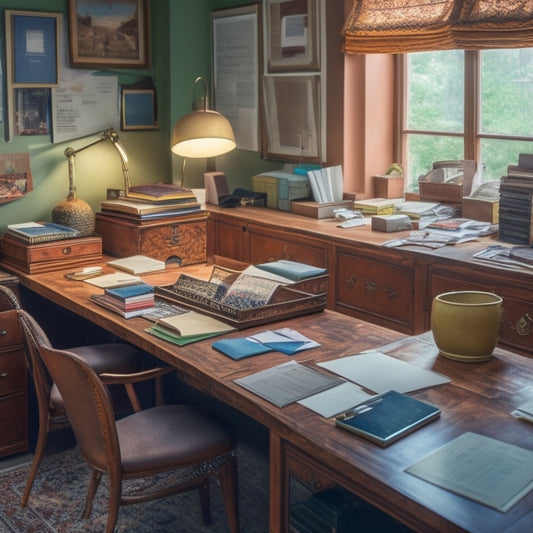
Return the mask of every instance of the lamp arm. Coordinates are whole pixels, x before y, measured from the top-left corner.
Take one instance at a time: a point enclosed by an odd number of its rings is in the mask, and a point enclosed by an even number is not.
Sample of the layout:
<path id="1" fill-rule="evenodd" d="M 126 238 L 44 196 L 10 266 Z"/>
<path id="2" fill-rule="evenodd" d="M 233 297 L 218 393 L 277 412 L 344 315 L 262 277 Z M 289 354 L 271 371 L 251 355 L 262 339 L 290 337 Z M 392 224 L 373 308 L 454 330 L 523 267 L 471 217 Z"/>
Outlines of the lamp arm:
<path id="1" fill-rule="evenodd" d="M 67 158 L 68 162 L 69 186 L 68 198 L 74 198 L 76 190 L 75 181 L 74 160 L 76 155 L 80 152 L 104 141 L 109 140 L 113 145 L 121 157 L 123 177 L 124 177 L 125 191 L 126 197 L 129 191 L 130 183 L 129 170 L 127 160 L 127 156 L 124 148 L 120 141 L 117 133 L 114 128 L 109 128 L 101 134 L 99 139 L 80 148 L 76 149 L 69 147 L 65 149 L 64 154 Z"/>

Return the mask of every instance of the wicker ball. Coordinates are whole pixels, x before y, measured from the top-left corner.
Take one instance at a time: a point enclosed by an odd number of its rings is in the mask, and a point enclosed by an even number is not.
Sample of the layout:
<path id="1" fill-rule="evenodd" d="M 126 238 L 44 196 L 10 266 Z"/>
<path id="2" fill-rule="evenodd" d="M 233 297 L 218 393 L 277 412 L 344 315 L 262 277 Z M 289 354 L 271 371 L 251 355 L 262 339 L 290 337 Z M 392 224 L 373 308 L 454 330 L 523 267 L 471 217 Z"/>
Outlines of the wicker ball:
<path id="1" fill-rule="evenodd" d="M 53 208 L 52 213 L 52 222 L 75 229 L 79 231 L 81 235 L 89 235 L 94 233 L 95 225 L 95 214 L 91 207 L 84 201 L 78 198 L 68 198 Z"/>

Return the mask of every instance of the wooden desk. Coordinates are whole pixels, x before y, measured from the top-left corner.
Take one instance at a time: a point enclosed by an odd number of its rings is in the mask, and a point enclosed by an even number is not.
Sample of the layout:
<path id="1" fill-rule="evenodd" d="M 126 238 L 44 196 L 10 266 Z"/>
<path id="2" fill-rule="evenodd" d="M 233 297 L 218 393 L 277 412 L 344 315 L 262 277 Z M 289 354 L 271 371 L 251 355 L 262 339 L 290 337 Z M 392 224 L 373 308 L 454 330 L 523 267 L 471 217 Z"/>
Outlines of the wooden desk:
<path id="1" fill-rule="evenodd" d="M 515 406 L 533 399 L 533 360 L 497 348 L 494 359 L 485 363 L 465 364 L 438 357 L 435 349 L 399 333 L 331 311 L 295 318 L 282 323 L 300 331 L 321 343 L 321 347 L 293 356 L 297 360 L 322 361 L 380 346 L 398 340 L 399 344 L 391 353 L 402 359 L 450 376 L 452 383 L 415 393 L 416 397 L 430 401 L 444 411 L 440 419 L 384 449 L 336 427 L 333 423 L 297 404 L 280 409 L 235 384 L 234 379 L 289 360 L 286 355 L 275 352 L 239 361 L 235 361 L 213 350 L 210 339 L 180 348 L 143 332 L 148 323 L 140 318 L 126 320 L 91 303 L 87 298 L 95 289 L 86 283 L 67 281 L 62 272 L 20 276 L 21 283 L 33 291 L 146 350 L 175 367 L 179 378 L 202 391 L 238 409 L 267 427 L 270 433 L 270 532 L 287 531 L 288 481 L 290 472 L 310 471 L 341 485 L 418 531 L 524 532 L 533 530 L 533 491 L 504 514 L 455 495 L 405 473 L 405 468 L 467 430 L 533 449 L 533 429 L 530 424 L 514 419 L 509 413 Z M 200 275 L 202 267 L 185 267 L 143 277 L 148 283 L 167 284 L 174 281 L 181 271 Z M 261 327 L 249 329 L 247 333 L 265 330 Z M 242 336 L 244 332 L 235 332 L 230 336 Z"/>

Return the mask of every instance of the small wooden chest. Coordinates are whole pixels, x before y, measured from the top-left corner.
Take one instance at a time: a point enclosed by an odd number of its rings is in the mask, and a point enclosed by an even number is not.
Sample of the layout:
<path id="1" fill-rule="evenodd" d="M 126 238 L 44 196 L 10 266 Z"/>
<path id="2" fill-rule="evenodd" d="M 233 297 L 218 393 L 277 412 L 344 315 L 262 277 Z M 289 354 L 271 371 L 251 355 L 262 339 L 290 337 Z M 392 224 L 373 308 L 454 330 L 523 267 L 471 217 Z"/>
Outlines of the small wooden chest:
<path id="1" fill-rule="evenodd" d="M 7 265 L 26 273 L 33 274 L 60 270 L 79 265 L 85 265 L 102 260 L 102 238 L 96 235 L 47 242 L 29 245 L 6 235 L 1 240 L 0 247 L 3 262 Z"/>
<path id="2" fill-rule="evenodd" d="M 125 218 L 100 213 L 96 214 L 95 232 L 102 237 L 104 253 L 114 256 L 123 257 L 140 254 L 157 259 L 176 263 L 182 266 L 187 265 L 201 263 L 206 261 L 206 234 L 208 213 L 204 211 L 191 215 L 186 215 L 179 217 L 172 217 L 139 223 Z"/>

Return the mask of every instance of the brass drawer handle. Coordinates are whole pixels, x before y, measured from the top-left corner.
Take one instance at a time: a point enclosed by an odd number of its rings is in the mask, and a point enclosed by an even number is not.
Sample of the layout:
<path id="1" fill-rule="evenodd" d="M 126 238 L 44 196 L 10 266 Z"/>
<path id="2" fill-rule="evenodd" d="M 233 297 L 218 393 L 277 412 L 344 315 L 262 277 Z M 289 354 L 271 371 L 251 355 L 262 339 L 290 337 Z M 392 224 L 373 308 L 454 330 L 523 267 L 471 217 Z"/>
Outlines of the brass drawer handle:
<path id="1" fill-rule="evenodd" d="M 391 287 L 390 287 L 385 290 L 385 292 L 389 300 L 391 301 L 397 298 L 398 298 L 398 294 L 396 290 Z"/>
<path id="2" fill-rule="evenodd" d="M 62 250 L 63 255 L 70 255 L 72 252 L 72 248 L 69 246 L 65 247 Z"/>
<path id="3" fill-rule="evenodd" d="M 529 313 L 527 313 L 519 319 L 516 324 L 515 328 L 519 336 L 525 336 L 529 335 L 531 329 L 531 325 L 533 322 L 533 317 L 531 317 Z"/>
<path id="4" fill-rule="evenodd" d="M 0 336 L 6 336 L 8 332 L 6 331 L 8 330 L 1 330 L 0 332 Z"/>
<path id="5" fill-rule="evenodd" d="M 9 376 L 8 372 L 4 372 L 0 373 L 0 378 L 7 378 Z"/>
<path id="6" fill-rule="evenodd" d="M 358 279 L 356 275 L 354 275 L 349 278 L 345 280 L 345 285 L 349 288 L 353 288 L 357 282 Z"/>
<path id="7" fill-rule="evenodd" d="M 376 292 L 377 288 L 377 283 L 371 280 L 367 280 L 369 281 L 365 282 L 365 293 L 367 294 L 371 294 Z"/>

